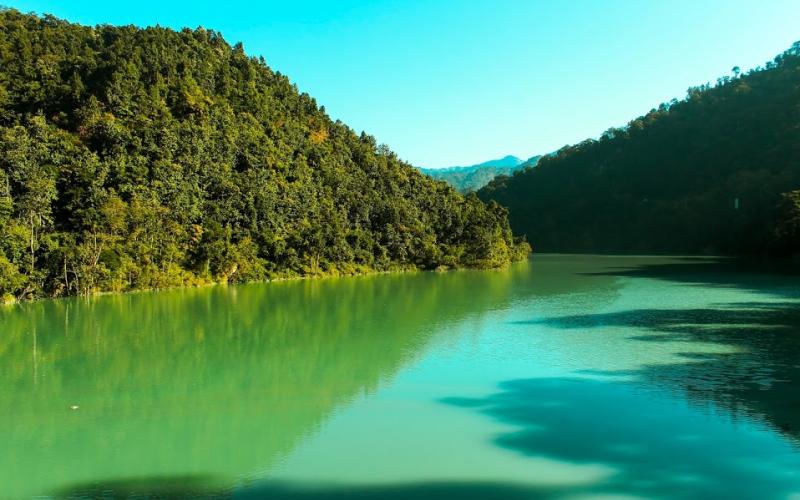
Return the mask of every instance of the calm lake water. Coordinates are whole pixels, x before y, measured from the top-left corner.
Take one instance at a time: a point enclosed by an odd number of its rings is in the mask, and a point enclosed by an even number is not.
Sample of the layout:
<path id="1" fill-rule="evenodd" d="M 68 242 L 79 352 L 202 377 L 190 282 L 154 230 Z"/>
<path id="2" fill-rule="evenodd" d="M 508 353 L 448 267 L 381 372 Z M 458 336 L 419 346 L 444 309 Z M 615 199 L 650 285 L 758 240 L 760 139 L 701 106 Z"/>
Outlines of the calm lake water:
<path id="1" fill-rule="evenodd" d="M 0 310 L 0 497 L 217 496 L 287 498 L 761 498 L 800 499 L 800 287 L 798 277 L 740 268 L 735 263 L 693 258 L 541 256 L 507 270 L 389 275 L 184 290 L 31 303 Z"/>

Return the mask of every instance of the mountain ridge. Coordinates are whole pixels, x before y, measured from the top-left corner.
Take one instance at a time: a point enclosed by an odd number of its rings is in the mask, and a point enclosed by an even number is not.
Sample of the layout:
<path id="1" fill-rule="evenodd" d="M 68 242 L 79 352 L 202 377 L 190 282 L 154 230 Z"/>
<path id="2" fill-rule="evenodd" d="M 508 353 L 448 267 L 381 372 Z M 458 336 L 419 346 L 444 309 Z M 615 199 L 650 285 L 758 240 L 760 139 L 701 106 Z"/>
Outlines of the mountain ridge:
<path id="1" fill-rule="evenodd" d="M 445 181 L 463 193 L 477 191 L 499 175 L 509 175 L 516 171 L 537 165 L 541 155 L 534 156 L 524 160 L 512 155 L 508 155 L 502 158 L 468 166 L 458 166 L 439 168 L 419 168 L 423 173 L 436 179 Z"/>
<path id="2" fill-rule="evenodd" d="M 441 167 L 418 167 L 424 171 L 448 171 L 462 169 L 485 167 L 492 167 L 509 168 L 517 166 L 527 161 L 513 155 L 507 155 L 501 158 L 484 161 L 485 162 L 470 165 Z"/>
<path id="3" fill-rule="evenodd" d="M 50 16 L 26 15 L 12 9 L 0 9 L 0 298 L 31 298 L 304 276 L 345 274 L 413 268 L 466 267 L 501 267 L 526 254 L 526 244 L 514 242 L 504 209 L 431 180 L 366 133 L 357 134 L 340 121 L 333 121 L 316 101 L 262 59 L 246 56 L 242 44 L 229 45 L 219 33 L 205 28 L 174 30 L 158 27 L 83 26 Z"/>
<path id="4" fill-rule="evenodd" d="M 683 100 L 664 103 L 622 127 L 609 129 L 600 137 L 569 146 L 543 158 L 535 169 L 525 169 L 510 177 L 497 177 L 477 193 L 482 200 L 495 201 L 508 208 L 513 230 L 527 235 L 536 249 L 544 252 L 763 255 L 800 253 L 800 127 L 800 41 L 761 68 L 720 78 L 715 85 L 692 86 Z"/>

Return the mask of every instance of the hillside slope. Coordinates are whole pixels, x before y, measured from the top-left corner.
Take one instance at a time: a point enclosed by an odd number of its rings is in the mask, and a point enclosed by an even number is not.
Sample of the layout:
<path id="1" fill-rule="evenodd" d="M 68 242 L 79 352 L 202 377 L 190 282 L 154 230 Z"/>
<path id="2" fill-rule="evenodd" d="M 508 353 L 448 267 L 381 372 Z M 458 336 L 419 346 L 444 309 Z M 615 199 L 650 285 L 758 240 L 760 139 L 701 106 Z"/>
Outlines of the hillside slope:
<path id="1" fill-rule="evenodd" d="M 310 96 L 299 93 L 286 77 L 271 70 L 263 60 L 246 56 L 240 43 L 232 47 L 215 31 L 76 25 L 48 16 L 38 17 L 0 9 L 0 295 L 58 295 L 172 286 L 213 281 L 239 281 L 312 274 L 331 274 L 413 267 L 462 266 L 501 266 L 525 254 L 525 245 L 515 246 L 503 208 L 458 194 L 454 189 L 426 177 L 368 135 L 358 135 L 342 123 L 332 121 Z"/>
<path id="2" fill-rule="evenodd" d="M 563 252 L 703 253 L 716 254 L 771 254 L 778 248 L 800 250 L 799 229 L 785 226 L 798 211 L 787 203 L 800 197 L 781 194 L 800 188 L 800 42 L 765 66 L 741 75 L 735 67 L 733 77 L 720 78 L 715 86 L 706 85 L 689 89 L 686 99 L 664 104 L 620 129 L 610 129 L 598 140 L 587 140 L 542 159 L 537 168 L 498 178 L 478 193 L 483 200 L 495 200 L 509 208 L 513 230 L 526 234 L 536 250 Z M 794 241 L 779 241 L 788 234 Z"/>

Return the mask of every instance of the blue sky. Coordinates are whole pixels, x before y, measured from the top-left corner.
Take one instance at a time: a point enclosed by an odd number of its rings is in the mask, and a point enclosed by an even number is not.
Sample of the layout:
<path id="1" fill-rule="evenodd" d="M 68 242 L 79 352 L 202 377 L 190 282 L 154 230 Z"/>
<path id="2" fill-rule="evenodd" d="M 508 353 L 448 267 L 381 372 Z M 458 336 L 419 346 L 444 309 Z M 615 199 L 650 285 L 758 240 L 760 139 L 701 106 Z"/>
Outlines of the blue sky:
<path id="1" fill-rule="evenodd" d="M 250 55 L 263 55 L 271 67 L 288 75 L 300 88 L 314 96 L 332 115 L 359 131 L 366 130 L 414 165 L 433 167 L 470 164 L 510 154 L 525 157 L 555 150 L 564 145 L 599 136 L 608 127 L 621 125 L 672 97 L 683 97 L 687 88 L 728 74 L 735 64 L 745 69 L 764 64 L 800 38 L 800 0 L 487 0 L 259 1 L 153 1 L 122 2 L 78 0 L 0 0 L 2 4 L 24 11 L 47 13 L 85 24 L 122 24 L 205 27 L 221 31 L 230 43 L 241 41 Z"/>

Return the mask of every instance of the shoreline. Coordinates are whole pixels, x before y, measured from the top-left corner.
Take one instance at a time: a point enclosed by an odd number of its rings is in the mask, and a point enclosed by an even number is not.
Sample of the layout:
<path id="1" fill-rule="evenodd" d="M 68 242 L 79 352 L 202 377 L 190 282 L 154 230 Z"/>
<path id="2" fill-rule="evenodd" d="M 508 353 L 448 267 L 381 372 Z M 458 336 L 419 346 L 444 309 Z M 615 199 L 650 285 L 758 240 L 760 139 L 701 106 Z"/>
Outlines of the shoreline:
<path id="1" fill-rule="evenodd" d="M 261 280 L 250 280 L 238 282 L 211 281 L 195 284 L 186 284 L 157 288 L 141 288 L 119 291 L 101 291 L 85 294 L 54 296 L 45 296 L 22 300 L 0 301 L 0 309 L 46 301 L 54 301 L 80 298 L 89 299 L 108 296 L 122 296 L 131 294 L 150 293 L 183 289 L 187 290 L 225 286 L 232 286 L 289 282 L 296 281 L 303 281 L 372 276 L 394 274 L 405 274 L 425 272 L 449 272 L 475 270 L 479 271 L 500 270 L 506 269 L 514 264 L 528 260 L 532 254 L 532 252 L 523 260 L 513 260 L 501 267 L 439 266 L 432 269 L 423 269 L 415 266 L 403 267 L 385 270 L 375 270 L 367 269 L 352 273 L 332 273 L 304 274 L 293 276 L 285 276 Z"/>

